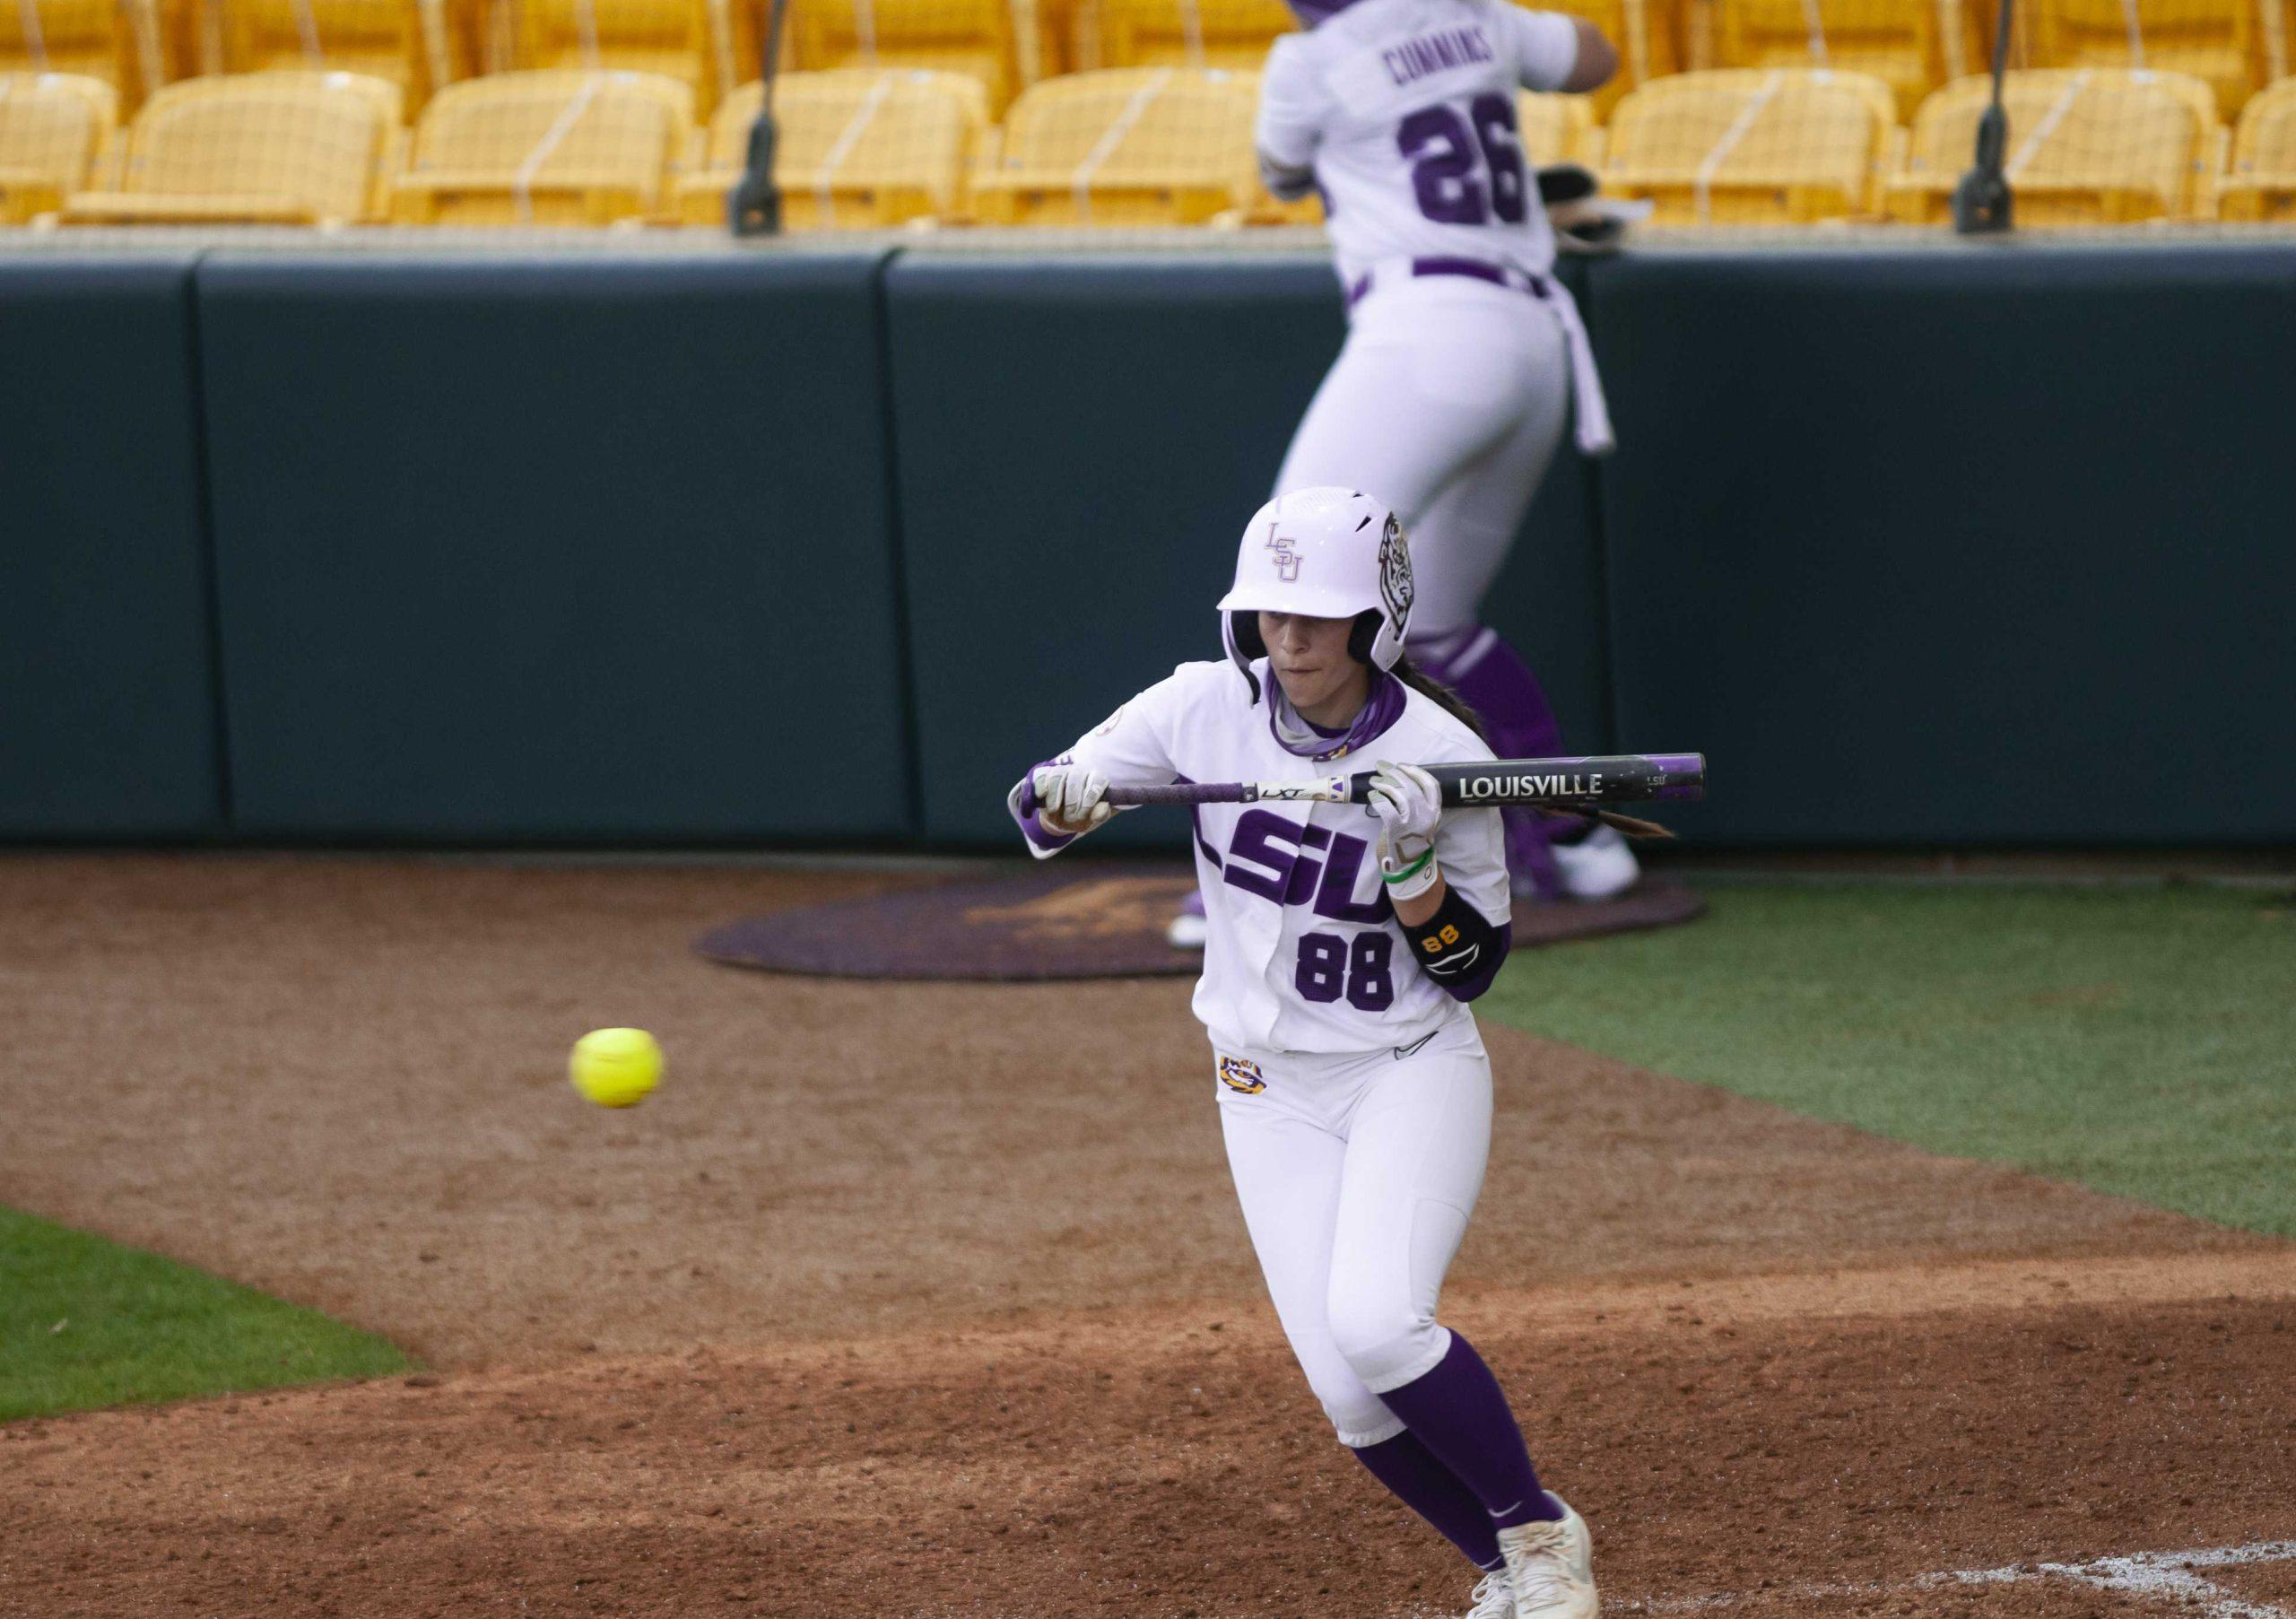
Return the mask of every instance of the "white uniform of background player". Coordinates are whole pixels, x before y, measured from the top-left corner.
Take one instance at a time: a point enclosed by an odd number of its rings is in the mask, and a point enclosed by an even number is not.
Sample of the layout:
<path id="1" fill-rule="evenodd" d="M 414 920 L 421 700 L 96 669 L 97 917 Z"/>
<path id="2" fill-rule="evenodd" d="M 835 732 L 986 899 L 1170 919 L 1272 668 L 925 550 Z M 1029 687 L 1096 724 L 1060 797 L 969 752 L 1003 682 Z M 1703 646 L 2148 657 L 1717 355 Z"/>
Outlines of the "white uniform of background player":
<path id="1" fill-rule="evenodd" d="M 1492 758 L 1470 726 L 1396 675 L 1414 593 L 1409 548 L 1391 512 L 1369 496 L 1343 488 L 1298 491 L 1264 507 L 1243 535 L 1232 588 L 1221 603 L 1230 659 L 1182 664 L 1013 788 L 1009 806 L 1040 857 L 1108 819 L 1107 785 L 1308 779 L 1385 759 L 1371 805 L 1275 802 L 1200 806 L 1194 845 L 1209 932 L 1193 1008 L 1210 1033 L 1223 1136 L 1246 1223 L 1284 1330 L 1343 1444 L 1487 1572 L 1474 1612 L 1492 1618 L 1590 1619 L 1596 1608 L 1584 1523 L 1538 1484 L 1505 1396 L 1470 1345 L 1436 1322 L 1437 1294 L 1480 1191 L 1491 1130 L 1492 1072 L 1467 1002 L 1487 987 L 1508 951 L 1510 896 L 1500 818 L 1488 809 L 1441 813 L 1439 792 L 1416 764 Z M 1366 699 L 1343 733 L 1315 727 L 1292 709 L 1259 640 L 1259 611 L 1352 622 L 1347 657 L 1370 666 Z M 1396 906 L 1440 892 L 1442 908 L 1415 926 L 1400 921 Z"/>
<path id="2" fill-rule="evenodd" d="M 1610 428 L 1586 334 L 1568 291 L 1552 277 L 1554 239 L 1517 132 L 1517 89 L 1578 91 L 1601 85 L 1615 68 L 1616 53 L 1591 23 L 1493 0 L 1292 0 L 1309 30 L 1276 39 L 1263 74 L 1257 139 L 1266 181 L 1283 197 L 1320 188 L 1350 311 L 1351 335 L 1299 428 L 1274 487 L 1280 492 L 1330 483 L 1370 489 L 1392 504 L 1413 539 L 1421 594 L 1412 623 L 1412 658 L 1474 707 L 1502 757 L 1544 756 L 1563 752 L 1551 707 L 1523 661 L 1480 622 L 1480 608 L 1560 441 L 1575 392 L 1579 447 L 1594 454 L 1609 448 Z M 1517 892 L 1602 898 L 1633 883 L 1636 863 L 1617 833 L 1603 827 L 1552 851 L 1537 815 L 1518 810 L 1507 817 Z"/>

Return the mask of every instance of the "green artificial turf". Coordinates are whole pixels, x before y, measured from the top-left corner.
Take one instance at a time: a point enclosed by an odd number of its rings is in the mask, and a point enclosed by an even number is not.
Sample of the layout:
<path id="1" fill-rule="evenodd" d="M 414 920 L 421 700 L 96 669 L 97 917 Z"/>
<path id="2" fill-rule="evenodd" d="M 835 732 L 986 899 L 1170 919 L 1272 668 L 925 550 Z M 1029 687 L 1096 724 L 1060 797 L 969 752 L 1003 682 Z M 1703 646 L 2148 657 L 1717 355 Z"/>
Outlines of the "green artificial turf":
<path id="1" fill-rule="evenodd" d="M 407 1358 L 385 1340 L 167 1259 L 13 1211 L 0 1208 L 0 1420 L 140 1401 L 161 1400 L 329 1379 L 378 1375 L 407 1368 Z"/>
<path id="2" fill-rule="evenodd" d="M 1999 1161 L 2230 1224 L 2296 1237 L 2296 896 L 2203 886 L 1994 887 L 1874 884 L 1711 886 L 1709 917 L 1687 927 L 1518 953 L 1476 1009 L 1502 1022 L 1680 1077 L 1708 1083 L 1950 1154 Z"/>

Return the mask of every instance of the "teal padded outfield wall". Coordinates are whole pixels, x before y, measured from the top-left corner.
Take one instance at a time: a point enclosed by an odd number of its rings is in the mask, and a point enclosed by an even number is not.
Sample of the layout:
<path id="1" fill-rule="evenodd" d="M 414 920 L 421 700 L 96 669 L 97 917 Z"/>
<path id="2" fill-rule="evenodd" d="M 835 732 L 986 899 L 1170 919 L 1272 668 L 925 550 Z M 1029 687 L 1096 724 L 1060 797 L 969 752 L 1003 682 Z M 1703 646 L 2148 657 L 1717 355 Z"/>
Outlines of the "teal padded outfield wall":
<path id="1" fill-rule="evenodd" d="M 1690 836 L 1718 842 L 1909 844 L 2255 842 L 2296 839 L 2296 248 L 2093 249 L 2011 244 L 1967 250 L 1641 255 L 1602 265 L 1591 313 L 1617 413 L 1621 448 L 1600 473 L 1619 727 L 1631 745 L 1704 748 L 1714 759 L 1713 796 L 1670 819 Z"/>
<path id="2" fill-rule="evenodd" d="M 517 257 L 424 262 L 226 253 L 199 274 L 235 826 L 251 837 L 665 840 L 903 835 L 911 825 L 874 257 Z M 836 790 L 793 790 L 790 759 Z"/>
<path id="3" fill-rule="evenodd" d="M 852 843 L 1009 848 L 1003 788 L 1178 659 L 1219 656 L 1213 612 L 1239 534 L 1344 330 L 1335 280 L 1317 255 L 1019 256 L 813 248 L 783 253 L 619 251 L 496 257 L 240 251 L 0 258 L 0 837 L 33 840 Z M 2033 241 L 1887 250 L 1652 251 L 1567 267 L 1596 334 L 1622 446 L 1607 462 L 1560 461 L 1492 601 L 1492 617 L 1543 669 L 1573 746 L 1707 750 L 1715 796 L 1667 817 L 1704 845 L 2255 844 L 2296 840 L 2296 248 L 2229 245 L 2070 248 Z M 1139 814 L 1105 836 L 1178 846 L 1185 822 Z"/>
<path id="4" fill-rule="evenodd" d="M 0 837 L 190 838 L 220 833 L 223 818 L 199 440 L 191 254 L 96 258 L 48 255 L 0 259 Z"/>

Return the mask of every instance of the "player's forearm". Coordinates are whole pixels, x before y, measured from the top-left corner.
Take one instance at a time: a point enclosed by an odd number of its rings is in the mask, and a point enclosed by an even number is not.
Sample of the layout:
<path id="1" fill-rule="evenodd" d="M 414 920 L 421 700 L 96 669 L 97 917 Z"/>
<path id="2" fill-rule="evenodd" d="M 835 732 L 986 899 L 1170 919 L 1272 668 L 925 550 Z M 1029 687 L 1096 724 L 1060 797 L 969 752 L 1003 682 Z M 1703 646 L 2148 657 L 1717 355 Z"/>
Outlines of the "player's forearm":
<path id="1" fill-rule="evenodd" d="M 1574 18 L 1578 47 L 1571 72 L 1558 88 L 1563 93 L 1583 93 L 1601 87 L 1616 74 L 1620 59 L 1616 48 L 1594 23 L 1582 18 Z"/>

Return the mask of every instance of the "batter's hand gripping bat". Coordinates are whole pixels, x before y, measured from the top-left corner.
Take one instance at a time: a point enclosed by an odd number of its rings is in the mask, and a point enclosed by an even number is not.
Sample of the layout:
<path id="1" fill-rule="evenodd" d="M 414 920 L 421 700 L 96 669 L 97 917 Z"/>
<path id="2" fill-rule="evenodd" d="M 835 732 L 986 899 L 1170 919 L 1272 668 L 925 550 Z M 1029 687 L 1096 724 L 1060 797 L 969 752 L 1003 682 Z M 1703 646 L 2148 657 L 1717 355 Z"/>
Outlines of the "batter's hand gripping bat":
<path id="1" fill-rule="evenodd" d="M 1671 837 L 1664 828 L 1605 809 L 1608 804 L 1657 800 L 1686 801 L 1703 797 L 1706 760 L 1700 753 L 1566 757 L 1438 764 L 1422 767 L 1439 782 L 1445 807 L 1494 807 L 1525 805 L 1603 820 L 1637 837 Z M 1115 806 L 1281 802 L 1364 803 L 1373 771 L 1325 777 L 1257 782 L 1111 785 L 1105 800 Z"/>

